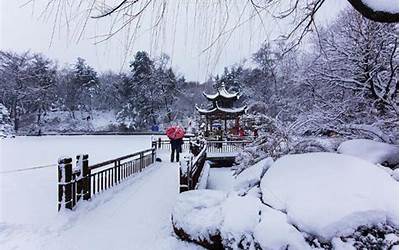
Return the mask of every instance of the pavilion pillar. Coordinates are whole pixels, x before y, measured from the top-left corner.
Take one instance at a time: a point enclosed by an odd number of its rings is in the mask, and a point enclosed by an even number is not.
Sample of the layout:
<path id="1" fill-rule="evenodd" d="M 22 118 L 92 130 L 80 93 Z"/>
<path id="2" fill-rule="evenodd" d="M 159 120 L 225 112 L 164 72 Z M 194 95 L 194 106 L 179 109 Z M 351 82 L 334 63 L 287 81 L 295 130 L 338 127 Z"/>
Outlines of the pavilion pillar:
<path id="1" fill-rule="evenodd" d="M 235 121 L 235 129 L 237 134 L 239 134 L 239 117 L 237 117 Z"/>
<path id="2" fill-rule="evenodd" d="M 224 120 L 225 133 L 227 133 L 227 121 L 226 116 Z"/>

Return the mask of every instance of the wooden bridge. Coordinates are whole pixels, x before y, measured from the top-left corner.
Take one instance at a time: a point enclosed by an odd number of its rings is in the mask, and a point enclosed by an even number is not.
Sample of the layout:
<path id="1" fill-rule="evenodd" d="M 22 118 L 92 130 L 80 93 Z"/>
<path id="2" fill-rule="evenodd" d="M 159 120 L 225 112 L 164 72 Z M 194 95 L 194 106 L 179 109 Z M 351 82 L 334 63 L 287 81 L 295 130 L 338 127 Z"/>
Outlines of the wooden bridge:
<path id="1" fill-rule="evenodd" d="M 58 210 L 64 208 L 73 210 L 80 200 L 90 200 L 95 196 L 99 195 L 104 191 L 113 187 L 146 168 L 154 163 L 158 154 L 162 151 L 171 149 L 171 145 L 169 140 L 152 141 L 151 148 L 145 150 L 121 157 L 92 165 L 89 165 L 89 155 L 77 155 L 75 167 L 72 158 L 66 157 L 60 158 L 58 162 Z M 210 166 L 229 166 L 233 164 L 239 151 L 252 141 L 197 141 L 188 138 L 184 139 L 183 150 L 185 151 L 183 160 L 180 163 L 180 192 L 196 189 L 200 187 L 201 183 L 205 183 L 208 175 L 208 170 Z"/>

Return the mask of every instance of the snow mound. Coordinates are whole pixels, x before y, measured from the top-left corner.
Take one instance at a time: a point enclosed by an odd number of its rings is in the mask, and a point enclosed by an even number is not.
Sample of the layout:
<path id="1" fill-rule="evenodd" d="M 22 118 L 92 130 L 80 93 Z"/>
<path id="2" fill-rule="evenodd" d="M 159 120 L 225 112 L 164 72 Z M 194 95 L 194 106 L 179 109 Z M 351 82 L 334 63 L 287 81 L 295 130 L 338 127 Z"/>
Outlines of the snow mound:
<path id="1" fill-rule="evenodd" d="M 247 249 L 253 247 L 254 250 L 253 230 L 259 222 L 261 205 L 260 199 L 252 196 L 247 196 L 241 197 L 232 193 L 228 196 L 226 192 L 205 189 L 207 190 L 200 190 L 188 191 L 181 194 L 178 199 L 172 214 L 172 220 L 175 233 L 183 240 L 193 241 L 209 249 L 218 249 L 222 248 L 235 249 L 242 247 Z"/>
<path id="2" fill-rule="evenodd" d="M 383 166 L 379 164 L 376 165 L 383 170 L 393 178 L 394 180 L 399 181 L 399 168 L 394 169 L 394 170 L 388 167 Z"/>
<path id="3" fill-rule="evenodd" d="M 257 242 L 262 249 L 297 249 L 301 250 L 306 249 L 311 249 L 309 245 L 306 242 L 302 234 L 292 225 L 287 222 L 287 216 L 283 213 L 267 206 L 263 206 L 261 213 L 261 221 L 256 227 L 254 231 L 254 237 Z"/>
<path id="4" fill-rule="evenodd" d="M 221 203 L 226 199 L 227 194 L 221 191 L 211 190 L 194 190 L 181 193 L 177 200 L 177 201 L 172 213 L 172 220 L 175 229 L 183 230 L 190 240 L 197 241 L 210 241 L 212 240 L 210 236 L 218 235 L 223 220 Z"/>
<path id="5" fill-rule="evenodd" d="M 234 189 L 240 192 L 246 192 L 256 185 L 260 182 L 260 180 L 267 170 L 272 164 L 274 160 L 270 157 L 268 157 L 245 169 L 235 178 L 234 183 Z"/>
<path id="6" fill-rule="evenodd" d="M 352 156 L 329 153 L 307 153 L 309 154 L 287 155 L 277 160 L 266 173 L 260 183 L 263 201 L 276 209 L 286 212 L 290 223 L 295 225 L 301 230 L 326 240 L 339 236 L 345 236 L 354 232 L 361 225 L 375 225 L 379 223 L 387 223 L 398 226 L 398 200 L 399 194 L 398 183 L 394 180 L 383 170 L 368 162 Z"/>
<path id="7" fill-rule="evenodd" d="M 340 153 L 355 156 L 363 159 L 375 164 L 381 164 L 386 162 L 391 165 L 395 165 L 399 163 L 399 147 L 396 145 L 389 144 L 366 139 L 355 139 L 353 140 L 346 141 L 340 144 L 337 151 Z"/>
<path id="8" fill-rule="evenodd" d="M 399 2 L 396 0 L 362 0 L 363 3 L 375 11 L 381 11 L 395 14 L 398 13 L 399 13 Z"/>
<path id="9" fill-rule="evenodd" d="M 259 222 L 260 217 L 259 212 L 260 214 L 261 203 L 259 199 L 255 197 L 251 196 L 246 196 L 242 197 L 234 195 L 230 195 L 227 199 L 223 204 L 223 214 L 224 218 L 221 227 L 221 235 L 224 242 L 223 245 L 226 247 L 235 249 L 239 244 L 246 246 L 250 246 L 253 244 L 253 240 L 252 233 L 255 227 Z"/>

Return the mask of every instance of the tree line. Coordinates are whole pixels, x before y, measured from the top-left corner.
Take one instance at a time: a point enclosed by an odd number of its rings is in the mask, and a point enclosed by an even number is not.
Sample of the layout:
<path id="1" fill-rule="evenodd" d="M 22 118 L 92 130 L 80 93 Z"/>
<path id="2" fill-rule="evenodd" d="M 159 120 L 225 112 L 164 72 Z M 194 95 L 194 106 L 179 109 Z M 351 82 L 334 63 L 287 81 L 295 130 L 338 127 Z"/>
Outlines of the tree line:
<path id="1" fill-rule="evenodd" d="M 53 61 L 40 54 L 28 52 L 18 54 L 10 51 L 0 51 L 0 102 L 7 108 L 15 131 L 19 130 L 21 126 L 34 125 L 37 130 L 42 126 L 43 116 L 52 111 L 64 111 L 70 114 L 71 119 L 76 119 L 76 112 L 85 112 L 89 114 L 94 110 L 114 110 L 121 127 L 116 129 L 135 130 L 145 129 L 154 124 L 167 123 L 187 116 L 194 111 L 191 103 L 193 96 L 189 93 L 202 93 L 198 89 L 204 87 L 196 82 L 187 82 L 182 76 L 178 76 L 169 66 L 169 57 L 165 54 L 153 60 L 146 52 L 142 51 L 137 52 L 129 66 L 129 71 L 125 73 L 118 73 L 112 72 L 98 73 L 81 58 L 77 58 L 75 64 L 60 67 Z M 186 107 L 186 109 L 176 109 L 177 105 Z"/>
<path id="2" fill-rule="evenodd" d="M 248 116 L 263 114 L 280 121 L 287 128 L 300 135 L 326 135 L 332 133 L 346 135 L 362 134 L 390 142 L 398 141 L 398 98 L 399 86 L 398 73 L 399 69 L 398 54 L 398 24 L 383 24 L 366 19 L 354 10 L 350 9 L 342 12 L 336 21 L 316 31 L 304 50 L 286 50 L 287 46 L 284 41 L 268 41 L 249 60 L 250 64 L 238 64 L 226 68 L 222 74 L 214 76 L 204 83 L 186 81 L 184 77 L 176 74 L 169 65 L 169 58 L 166 54 L 153 59 L 145 51 L 139 51 L 132 59 L 128 72 L 122 73 L 107 72 L 99 74 L 80 57 L 73 65 L 60 68 L 52 61 L 42 55 L 27 52 L 20 54 L 9 52 L 0 52 L 0 102 L 4 104 L 9 111 L 15 130 L 18 130 L 20 118 L 28 116 L 36 118 L 29 120 L 40 126 L 43 114 L 52 110 L 68 111 L 73 119 L 76 111 L 107 110 L 114 110 L 122 129 L 148 129 L 152 124 L 169 123 L 195 115 L 194 104 L 201 104 L 205 102 L 202 91 L 213 92 L 213 87 L 219 86 L 223 82 L 231 91 L 240 91 L 241 95 L 240 101 L 248 105 Z"/>

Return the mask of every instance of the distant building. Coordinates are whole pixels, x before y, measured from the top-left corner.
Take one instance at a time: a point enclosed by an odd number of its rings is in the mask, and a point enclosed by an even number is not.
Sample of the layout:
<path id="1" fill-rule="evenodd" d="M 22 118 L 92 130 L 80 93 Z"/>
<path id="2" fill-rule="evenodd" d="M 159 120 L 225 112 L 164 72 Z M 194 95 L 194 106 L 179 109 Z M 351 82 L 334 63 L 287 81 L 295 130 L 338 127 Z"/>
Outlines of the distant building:
<path id="1" fill-rule="evenodd" d="M 222 125 L 226 134 L 228 131 L 227 121 L 231 120 L 235 120 L 235 125 L 234 130 L 237 135 L 239 128 L 239 122 L 240 116 L 244 114 L 246 110 L 246 106 L 238 107 L 234 107 L 234 102 L 239 99 L 239 93 L 237 92 L 231 93 L 226 90 L 224 82 L 217 90 L 217 93 L 213 94 L 209 94 L 203 93 L 204 95 L 211 103 L 208 108 L 201 108 L 196 105 L 196 108 L 200 115 L 205 118 L 205 122 L 206 136 L 213 130 L 213 125 L 216 121 Z"/>

